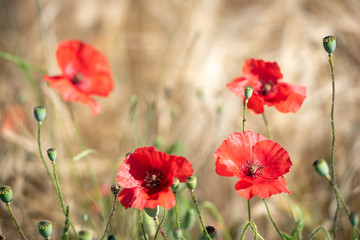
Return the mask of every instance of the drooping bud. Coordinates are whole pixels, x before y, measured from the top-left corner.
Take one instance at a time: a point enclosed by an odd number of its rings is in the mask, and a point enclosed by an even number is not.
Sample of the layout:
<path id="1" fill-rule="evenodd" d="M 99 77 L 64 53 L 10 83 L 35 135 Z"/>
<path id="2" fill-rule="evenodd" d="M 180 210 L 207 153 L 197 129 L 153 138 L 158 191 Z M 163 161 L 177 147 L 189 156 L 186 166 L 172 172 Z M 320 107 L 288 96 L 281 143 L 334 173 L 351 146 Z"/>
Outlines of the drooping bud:
<path id="1" fill-rule="evenodd" d="M 182 233 L 182 229 L 180 228 L 174 228 L 172 232 L 173 232 L 173 235 L 176 240 L 182 239 L 182 235 L 183 237 Z"/>
<path id="2" fill-rule="evenodd" d="M 316 160 L 313 164 L 313 166 L 317 173 L 322 176 L 328 178 L 326 179 L 330 180 L 329 169 L 327 162 L 326 163 L 325 159 L 320 159 Z"/>
<path id="3" fill-rule="evenodd" d="M 211 238 L 212 239 L 214 239 L 216 236 L 216 231 L 215 227 L 211 226 L 207 226 L 205 227 L 208 234 Z M 202 237 L 202 239 L 207 239 L 205 232 L 203 232 Z"/>
<path id="4" fill-rule="evenodd" d="M 251 95 L 252 97 L 253 92 L 253 88 L 250 86 L 246 86 L 245 89 L 245 94 L 244 92 L 245 98 L 246 100 L 250 99 Z"/>
<path id="5" fill-rule="evenodd" d="M 47 154 L 49 159 L 54 162 L 56 160 L 57 156 L 57 152 L 55 148 L 51 148 L 47 150 Z"/>
<path id="6" fill-rule="evenodd" d="M 326 52 L 330 54 L 332 54 L 334 51 L 336 47 L 336 38 L 333 36 L 328 36 L 323 38 L 323 46 Z"/>
<path id="7" fill-rule="evenodd" d="M 92 240 L 92 236 L 90 232 L 86 230 L 82 230 L 78 232 L 78 234 L 79 240 Z"/>
<path id="8" fill-rule="evenodd" d="M 350 222 L 353 227 L 357 227 L 357 226 L 359 223 L 359 215 L 356 211 L 352 211 L 349 216 L 349 218 Z"/>
<path id="9" fill-rule="evenodd" d="M 46 115 L 46 108 L 42 106 L 38 106 L 34 108 L 34 114 L 35 118 L 38 122 L 42 122 L 45 119 Z"/>
<path id="10" fill-rule="evenodd" d="M 192 191 L 196 188 L 197 182 L 197 181 L 196 177 L 192 176 L 189 176 L 188 178 L 187 176 L 186 183 L 187 188 L 191 190 Z"/>
<path id="11" fill-rule="evenodd" d="M 38 230 L 41 235 L 45 238 L 49 238 L 52 232 L 52 225 L 50 221 L 46 220 L 43 220 L 38 223 Z"/>
<path id="12" fill-rule="evenodd" d="M 146 208 L 144 209 L 148 216 L 152 217 L 153 218 L 157 218 L 157 217 L 159 213 L 159 206 L 156 206 L 156 208 Z"/>
<path id="13" fill-rule="evenodd" d="M 4 185 L 0 187 L 0 198 L 3 202 L 7 204 L 11 202 L 12 198 L 12 191 L 11 187 Z"/>
<path id="14" fill-rule="evenodd" d="M 176 193 L 179 187 L 180 182 L 178 178 L 174 178 L 173 183 L 171 187 L 171 188 L 174 194 L 175 193 Z"/>

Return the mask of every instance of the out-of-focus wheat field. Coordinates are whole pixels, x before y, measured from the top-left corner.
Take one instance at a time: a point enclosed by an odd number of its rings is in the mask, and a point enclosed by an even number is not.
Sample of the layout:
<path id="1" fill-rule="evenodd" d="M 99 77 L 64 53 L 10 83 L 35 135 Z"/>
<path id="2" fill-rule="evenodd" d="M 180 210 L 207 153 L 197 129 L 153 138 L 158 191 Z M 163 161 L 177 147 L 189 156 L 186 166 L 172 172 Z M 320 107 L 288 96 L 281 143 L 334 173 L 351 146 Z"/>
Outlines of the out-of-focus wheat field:
<path id="1" fill-rule="evenodd" d="M 79 39 L 92 45 L 108 58 L 114 74 L 115 90 L 106 98 L 96 98 L 103 107 L 100 115 L 93 117 L 86 105 L 64 102 L 57 90 L 51 89 L 38 72 L 27 71 L 11 62 L 0 58 L 0 118 L 1 122 L 0 155 L 0 185 L 10 185 L 13 191 L 12 207 L 28 239 L 39 239 L 36 224 L 43 219 L 52 220 L 55 235 L 60 239 L 64 220 L 58 199 L 40 159 L 37 147 L 37 123 L 33 117 L 33 108 L 41 104 L 47 107 L 47 117 L 43 124 L 42 141 L 43 151 L 54 146 L 58 152 L 57 167 L 65 202 L 69 205 L 73 221 L 78 229 L 91 229 L 95 239 L 99 239 L 103 232 L 111 200 L 110 185 L 116 182 L 118 168 L 126 153 L 134 151 L 135 147 L 155 145 L 162 151 L 173 146 L 193 164 L 194 174 L 198 179 L 196 194 L 199 201 L 211 201 L 218 207 L 234 239 L 238 239 L 242 225 L 247 219 L 247 201 L 233 191 L 236 179 L 216 176 L 213 154 L 230 133 L 241 131 L 242 117 L 242 102 L 224 86 L 242 73 L 242 66 L 247 59 L 254 58 L 278 62 L 284 77 L 283 81 L 307 86 L 307 97 L 297 114 L 284 114 L 266 106 L 265 112 L 274 139 L 289 152 L 293 165 L 286 177 L 291 195 L 282 194 L 273 196 L 267 201 L 274 218 L 281 230 L 290 233 L 295 226 L 290 209 L 297 205 L 302 211 L 305 218 L 304 237 L 319 225 L 331 228 L 336 202 L 327 182 L 315 173 L 312 166 L 313 161 L 321 157 L 329 160 L 331 141 L 330 114 L 331 92 L 331 78 L 327 53 L 323 50 L 322 38 L 328 35 L 337 36 L 337 47 L 333 55 L 336 84 L 335 124 L 336 130 L 335 158 L 340 191 L 352 210 L 360 211 L 360 93 L 360 2 L 356 0 L 335 1 L 291 0 L 260 1 L 256 0 L 170 0 L 166 1 L 110 0 L 49 1 L 45 0 L 0 0 L 0 51 L 10 53 L 45 69 L 50 76 L 60 73 L 55 56 L 56 46 L 62 40 Z M 251 202 L 253 219 L 264 239 L 278 239 L 277 235 L 268 218 L 263 202 L 256 196 Z M 126 224 L 134 213 L 131 209 L 125 210 L 119 205 L 110 231 L 121 239 L 128 239 L 132 224 Z M 0 231 L 12 239 L 19 239 L 19 235 L 5 205 L 0 205 Z M 262 116 L 247 113 L 246 129 L 266 135 Z M 346 215 L 342 209 L 337 239 L 350 239 L 351 231 Z M 212 214 L 205 210 L 204 219 L 207 225 L 219 226 Z M 85 149 L 95 150 L 85 158 L 72 160 Z M 81 217 L 83 213 L 88 213 L 89 221 L 82 224 Z M 135 108 L 130 102 L 136 98 L 138 102 Z M 318 239 L 326 238 L 320 234 Z"/>

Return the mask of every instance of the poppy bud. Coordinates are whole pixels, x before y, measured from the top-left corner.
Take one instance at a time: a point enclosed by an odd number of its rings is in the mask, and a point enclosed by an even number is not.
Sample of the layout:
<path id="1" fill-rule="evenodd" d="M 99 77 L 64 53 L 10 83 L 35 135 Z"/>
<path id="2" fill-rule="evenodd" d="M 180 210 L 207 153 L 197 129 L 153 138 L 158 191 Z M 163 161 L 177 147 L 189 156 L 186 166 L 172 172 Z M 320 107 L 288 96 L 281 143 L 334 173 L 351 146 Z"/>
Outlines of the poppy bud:
<path id="1" fill-rule="evenodd" d="M 38 106 L 34 108 L 34 115 L 36 119 L 38 122 L 42 122 L 45 119 L 46 115 L 46 108 L 42 106 Z"/>
<path id="2" fill-rule="evenodd" d="M 333 36 L 328 36 L 324 38 L 323 39 L 323 46 L 326 52 L 329 52 L 327 53 L 332 54 L 334 51 L 336 47 L 336 38 Z"/>
<path id="3" fill-rule="evenodd" d="M 182 232 L 181 228 L 174 228 L 173 231 L 173 235 L 176 240 L 177 238 L 177 240 L 182 238 Z"/>
<path id="4" fill-rule="evenodd" d="M 356 211 L 352 211 L 349 216 L 349 218 L 350 222 L 353 227 L 357 227 L 357 226 L 359 223 L 359 215 Z"/>
<path id="5" fill-rule="evenodd" d="M 38 223 L 38 230 L 41 235 L 45 238 L 49 238 L 52 232 L 52 225 L 50 221 L 46 220 L 43 220 Z"/>
<path id="6" fill-rule="evenodd" d="M 197 220 L 197 213 L 195 209 L 193 208 L 189 208 L 186 212 L 182 222 L 182 228 L 186 230 L 190 230 L 195 224 Z"/>
<path id="7" fill-rule="evenodd" d="M 116 237 L 113 235 L 109 235 L 107 239 L 108 240 L 116 240 Z"/>
<path id="8" fill-rule="evenodd" d="M 211 226 L 206 226 L 206 230 L 208 234 L 211 238 L 212 239 L 214 239 L 216 236 L 216 231 L 215 227 Z M 203 232 L 202 237 L 202 239 L 207 239 L 206 236 L 205 232 Z"/>
<path id="9" fill-rule="evenodd" d="M 6 240 L 7 239 L 5 235 L 4 234 L 0 234 L 0 240 Z"/>
<path id="10" fill-rule="evenodd" d="M 196 188 L 197 182 L 197 181 L 196 177 L 192 176 L 189 176 L 188 178 L 187 176 L 186 183 L 187 188 L 191 190 L 192 191 Z"/>
<path id="11" fill-rule="evenodd" d="M 322 176 L 328 178 L 326 179 L 330 180 L 329 169 L 327 162 L 323 159 L 320 159 L 316 160 L 313 164 L 313 165 L 317 173 Z"/>
<path id="12" fill-rule="evenodd" d="M 245 97 L 246 100 L 250 99 L 250 97 L 251 97 L 253 92 L 253 88 L 250 86 L 246 86 L 245 89 L 245 95 L 244 93 Z"/>
<path id="13" fill-rule="evenodd" d="M 3 202 L 7 204 L 11 202 L 12 198 L 12 191 L 11 187 L 4 185 L 0 187 L 0 198 Z"/>
<path id="14" fill-rule="evenodd" d="M 92 240 L 92 236 L 90 232 L 85 230 L 82 230 L 78 232 L 78 234 L 79 240 Z"/>
<path id="15" fill-rule="evenodd" d="M 174 178 L 173 183 L 171 187 L 171 188 L 174 194 L 175 193 L 176 193 L 179 187 L 180 182 L 178 178 Z"/>
<path id="16" fill-rule="evenodd" d="M 148 216 L 152 217 L 153 218 L 157 218 L 157 217 L 159 213 L 159 206 L 156 206 L 156 208 L 146 208 L 144 209 Z"/>
<path id="17" fill-rule="evenodd" d="M 56 160 L 57 156 L 57 152 L 55 148 L 51 148 L 47 150 L 47 154 L 50 160 L 54 162 Z"/>

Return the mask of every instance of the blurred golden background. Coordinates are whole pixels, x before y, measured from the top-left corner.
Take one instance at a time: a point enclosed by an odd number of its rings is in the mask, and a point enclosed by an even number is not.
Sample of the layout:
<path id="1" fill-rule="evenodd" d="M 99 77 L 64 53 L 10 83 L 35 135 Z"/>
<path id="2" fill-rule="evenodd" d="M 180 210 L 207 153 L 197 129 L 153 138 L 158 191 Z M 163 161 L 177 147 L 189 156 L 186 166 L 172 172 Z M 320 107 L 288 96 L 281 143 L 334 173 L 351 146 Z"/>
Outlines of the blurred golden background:
<path id="1" fill-rule="evenodd" d="M 242 110 L 241 101 L 224 86 L 241 74 L 244 62 L 251 57 L 279 63 L 285 81 L 307 86 L 307 96 L 300 111 L 295 114 L 283 114 L 270 107 L 265 109 L 273 138 L 288 151 L 294 165 L 285 177 L 291 194 L 287 197 L 283 194 L 271 197 L 268 202 L 274 218 L 281 230 L 290 233 L 294 226 L 289 209 L 297 205 L 302 209 L 305 219 L 305 237 L 318 225 L 323 225 L 330 229 L 336 203 L 333 194 L 326 181 L 316 174 L 312 167 L 313 161 L 321 157 L 329 160 L 331 139 L 330 118 L 331 78 L 327 55 L 322 46 L 322 38 L 328 35 L 337 36 L 337 47 L 333 55 L 336 86 L 335 123 L 337 138 L 335 150 L 339 188 L 351 209 L 360 211 L 360 113 L 359 109 L 360 99 L 360 2 L 356 0 L 335 1 L 289 0 L 260 1 L 256 0 L 197 0 L 142 1 L 138 0 L 100 0 L 58 1 L 0 0 L 0 51 L 10 53 L 45 69 L 50 76 L 60 73 L 55 56 L 56 46 L 62 40 L 79 39 L 92 45 L 108 58 L 113 70 L 116 90 L 107 98 L 96 98 L 103 107 L 100 116 L 92 116 L 87 106 L 80 103 L 68 103 L 63 101 L 57 90 L 51 89 L 38 72 L 29 72 L 11 62 L 0 58 L 0 107 L 1 111 L 0 184 L 10 185 L 14 192 L 13 209 L 25 233 L 33 240 L 38 236 L 36 225 L 41 219 L 50 219 L 61 235 L 64 220 L 58 200 L 40 160 L 37 148 L 37 124 L 33 116 L 33 108 L 41 103 L 46 106 L 48 114 L 43 126 L 43 151 L 54 146 L 58 151 L 59 176 L 66 204 L 70 205 L 71 215 L 79 229 L 83 227 L 92 229 L 95 239 L 100 238 L 104 228 L 105 218 L 99 210 L 104 204 L 99 195 L 96 186 L 106 189 L 115 182 L 118 168 L 126 153 L 140 146 L 156 145 L 160 151 L 173 146 L 194 165 L 194 174 L 198 179 L 197 196 L 200 201 L 210 200 L 219 208 L 226 224 L 236 237 L 247 217 L 247 202 L 234 192 L 235 179 L 216 176 L 213 154 L 229 134 L 241 130 Z M 277 235 L 268 219 L 263 202 L 256 197 L 252 201 L 252 214 L 260 233 L 267 239 L 276 239 Z M 18 234 L 4 204 L 0 205 L 0 230 L 11 239 L 18 239 Z M 266 135 L 262 116 L 248 113 L 246 129 Z M 352 232 L 342 209 L 339 227 L 338 239 L 349 239 Z M 118 205 L 117 220 L 121 221 L 131 216 L 131 210 L 122 210 Z M 97 150 L 85 159 L 72 160 L 85 149 Z M 211 214 L 204 214 L 207 225 L 217 225 Z M 111 231 L 122 239 L 129 237 L 112 226 Z M 82 213 L 89 213 L 89 223 L 81 223 Z M 8 123 L 9 114 L 14 117 L 13 123 Z M 131 100 L 137 99 L 137 105 L 131 105 Z"/>

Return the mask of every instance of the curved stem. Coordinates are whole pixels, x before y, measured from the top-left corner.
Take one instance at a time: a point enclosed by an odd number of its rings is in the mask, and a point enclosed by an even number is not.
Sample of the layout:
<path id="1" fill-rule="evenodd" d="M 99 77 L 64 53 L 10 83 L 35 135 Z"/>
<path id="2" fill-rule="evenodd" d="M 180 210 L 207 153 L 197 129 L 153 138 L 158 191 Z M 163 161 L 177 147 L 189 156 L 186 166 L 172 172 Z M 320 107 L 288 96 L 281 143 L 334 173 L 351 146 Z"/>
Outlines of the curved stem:
<path id="1" fill-rule="evenodd" d="M 147 239 L 145 231 L 144 223 L 143 218 L 143 211 L 145 210 L 139 210 L 139 212 L 140 222 L 143 234 L 144 240 L 148 240 Z"/>
<path id="2" fill-rule="evenodd" d="M 12 209 L 10 205 L 10 203 L 6 203 L 7 206 L 11 216 L 12 216 L 12 218 L 14 221 L 17 227 L 22 239 L 24 240 L 28 240 L 27 239 L 21 229 L 14 214 L 13 213 Z"/>
<path id="3" fill-rule="evenodd" d="M 207 239 L 212 240 L 207 231 L 204 225 L 201 215 L 199 205 L 196 200 L 195 195 L 194 197 L 194 192 L 195 191 L 191 190 L 190 191 L 191 196 L 196 208 L 198 215 L 200 223 L 201 226 L 203 231 L 207 238 Z"/>
<path id="4" fill-rule="evenodd" d="M 159 230 L 161 234 L 165 240 L 167 240 L 166 234 L 164 232 L 161 226 L 161 225 L 163 222 L 165 218 L 166 212 L 166 210 L 165 210 L 163 219 L 162 219 L 161 223 L 159 222 L 157 217 L 154 218 L 155 221 L 158 227 L 157 231 L 154 237 L 155 240 L 156 238 Z"/>
<path id="5" fill-rule="evenodd" d="M 311 239 L 321 230 L 323 230 L 325 233 L 328 240 L 329 240 L 331 239 L 329 234 L 327 230 L 322 226 L 320 226 L 312 232 L 308 239 L 310 240 Z"/>
<path id="6" fill-rule="evenodd" d="M 267 204 L 265 199 L 263 199 L 263 201 L 265 205 L 267 212 L 271 222 L 272 222 L 273 225 L 275 229 L 279 235 L 283 240 L 284 237 L 283 236 L 279 230 L 273 219 Z"/>
<path id="7" fill-rule="evenodd" d="M 111 212 L 106 226 L 104 231 L 103 235 L 100 240 L 104 239 L 105 236 L 107 232 L 110 225 L 111 220 L 116 209 L 116 205 L 118 196 L 120 191 L 117 191 L 114 195 L 113 203 Z"/>

